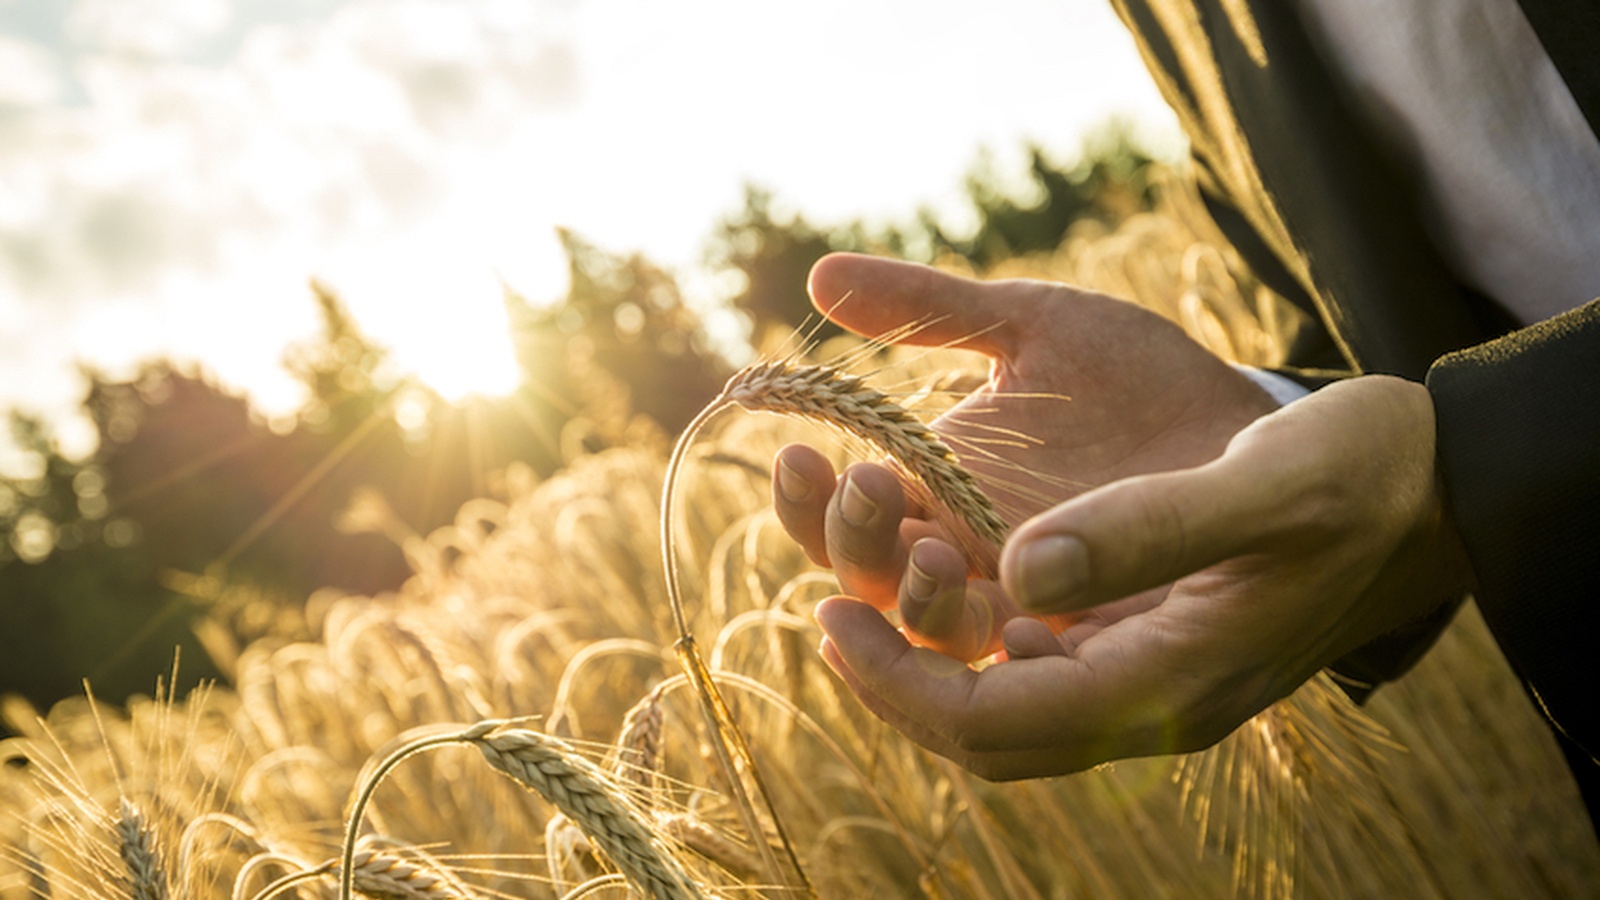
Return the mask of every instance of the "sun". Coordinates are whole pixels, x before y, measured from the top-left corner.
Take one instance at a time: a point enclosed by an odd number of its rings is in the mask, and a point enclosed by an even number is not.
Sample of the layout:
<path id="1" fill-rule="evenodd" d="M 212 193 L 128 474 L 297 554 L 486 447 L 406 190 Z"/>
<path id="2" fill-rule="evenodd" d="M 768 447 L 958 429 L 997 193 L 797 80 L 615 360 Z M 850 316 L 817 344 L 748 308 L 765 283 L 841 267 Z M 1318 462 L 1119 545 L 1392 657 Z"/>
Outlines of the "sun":
<path id="1" fill-rule="evenodd" d="M 446 400 L 454 403 L 473 395 L 492 397 L 511 394 L 521 382 L 521 374 L 515 360 L 507 319 L 497 292 L 486 297 L 460 297 L 443 304 L 409 304 L 385 317 L 382 329 L 372 327 L 373 337 L 389 348 L 396 365 L 414 376 Z"/>
<path id="2" fill-rule="evenodd" d="M 511 394 L 521 383 L 504 297 L 508 288 L 533 297 L 564 296 L 565 261 L 551 253 L 524 252 L 518 264 L 508 266 L 501 260 L 516 259 L 510 251 L 488 260 L 481 246 L 470 246 L 472 233 L 463 222 L 454 227 L 432 224 L 380 246 L 361 248 L 344 255 L 330 281 L 363 331 L 376 343 L 387 349 L 393 363 L 452 403 L 473 395 L 493 397 Z"/>
<path id="3" fill-rule="evenodd" d="M 452 403 L 473 395 L 502 396 L 513 392 L 520 382 L 500 286 L 490 277 L 470 278 L 458 267 L 436 263 L 428 265 L 391 267 L 360 272 L 339 285 L 340 294 L 360 328 L 375 343 L 387 350 L 392 365 L 416 379 Z"/>

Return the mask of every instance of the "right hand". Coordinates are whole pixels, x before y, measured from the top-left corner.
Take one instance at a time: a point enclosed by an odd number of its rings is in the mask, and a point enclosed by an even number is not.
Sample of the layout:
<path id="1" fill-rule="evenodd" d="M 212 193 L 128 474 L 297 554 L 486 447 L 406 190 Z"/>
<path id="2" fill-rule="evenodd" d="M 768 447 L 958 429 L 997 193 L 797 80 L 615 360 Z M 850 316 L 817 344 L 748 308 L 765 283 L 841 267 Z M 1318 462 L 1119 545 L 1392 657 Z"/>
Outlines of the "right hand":
<path id="1" fill-rule="evenodd" d="M 833 254 L 815 264 L 809 286 L 814 306 L 856 333 L 875 337 L 911 323 L 923 323 L 907 341 L 928 346 L 956 345 L 984 353 L 993 361 L 989 381 L 932 425 L 949 440 L 1013 526 L 1094 487 L 1138 475 L 1194 467 L 1219 456 L 1235 433 L 1278 406 L 1257 386 L 1161 317 L 1130 303 L 1056 284 L 1017 280 L 985 283 L 952 276 L 927 267 L 852 254 Z M 968 577 L 971 567 L 948 532 L 906 498 L 895 475 L 882 465 L 856 464 L 839 479 L 820 452 L 795 444 L 780 452 L 775 471 L 775 508 L 785 527 L 815 562 L 833 567 L 843 592 L 880 610 L 899 609 L 907 635 L 916 643 L 968 662 L 1002 649 L 1004 635 L 1026 645 L 1004 648 L 1027 656 L 1049 651 L 1050 631 L 1005 625 L 1025 613 L 994 580 Z M 1077 642 L 1123 616 L 1151 607 L 1165 595 L 1162 586 L 1074 616 L 1064 639 Z M 980 444 L 982 452 L 963 451 L 961 439 L 983 442 L 1009 430 L 1033 439 L 1021 445 Z"/>

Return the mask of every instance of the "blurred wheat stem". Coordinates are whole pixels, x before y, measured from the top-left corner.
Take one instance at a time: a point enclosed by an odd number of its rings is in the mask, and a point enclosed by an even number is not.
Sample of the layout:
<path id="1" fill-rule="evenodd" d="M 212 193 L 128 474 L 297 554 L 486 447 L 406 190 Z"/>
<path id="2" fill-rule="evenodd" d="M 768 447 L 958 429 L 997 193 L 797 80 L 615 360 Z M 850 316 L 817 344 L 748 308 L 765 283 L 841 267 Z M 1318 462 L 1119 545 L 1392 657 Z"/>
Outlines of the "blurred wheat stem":
<path id="1" fill-rule="evenodd" d="M 360 790 L 350 812 L 339 865 L 340 875 L 339 900 L 351 900 L 354 883 L 354 859 L 360 826 L 368 803 L 385 776 L 407 758 L 431 748 L 455 743 L 470 742 L 487 734 L 504 723 L 500 720 L 485 720 L 463 731 L 416 739 L 403 745 L 384 758 L 360 784 Z"/>
<path id="2" fill-rule="evenodd" d="M 598 876 L 579 885 L 572 890 L 562 895 L 561 900 L 578 900 L 610 887 L 622 887 L 626 885 L 626 880 L 619 874 L 613 873 Z"/>
<path id="3" fill-rule="evenodd" d="M 196 846 L 203 831 L 209 827 L 225 828 L 247 841 L 256 850 L 263 849 L 258 835 L 254 827 L 247 821 L 231 814 L 222 812 L 209 812 L 197 817 L 184 828 L 179 843 L 179 871 L 190 871 L 199 864 Z"/>
<path id="4" fill-rule="evenodd" d="M 334 869 L 336 862 L 330 861 L 314 868 L 297 871 L 281 877 L 270 883 L 254 896 L 250 900 L 272 900 L 296 885 L 318 878 Z M 241 879 L 246 875 L 247 871 L 242 870 L 240 874 Z"/>
<path id="5" fill-rule="evenodd" d="M 715 675 L 716 679 L 724 684 L 747 692 L 780 710 L 826 748 L 829 753 L 848 771 L 860 786 L 863 794 L 877 809 L 892 833 L 918 865 L 925 868 L 930 864 L 929 853 L 914 840 L 871 779 L 825 728 L 787 697 L 760 681 L 735 672 L 723 671 Z"/>

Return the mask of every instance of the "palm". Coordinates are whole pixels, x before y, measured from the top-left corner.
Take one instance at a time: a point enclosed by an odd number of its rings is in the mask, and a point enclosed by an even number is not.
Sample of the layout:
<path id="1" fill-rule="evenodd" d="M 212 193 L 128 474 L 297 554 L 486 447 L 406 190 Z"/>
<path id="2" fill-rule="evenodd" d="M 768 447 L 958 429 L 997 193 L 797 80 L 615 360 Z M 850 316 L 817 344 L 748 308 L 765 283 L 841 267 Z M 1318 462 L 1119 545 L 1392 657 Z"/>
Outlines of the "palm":
<path id="1" fill-rule="evenodd" d="M 1235 433 L 1275 405 L 1259 389 L 1166 321 L 1124 301 L 1038 282 L 1018 281 L 981 284 L 880 260 L 831 256 L 812 275 L 813 298 L 837 321 L 863 334 L 881 334 L 921 320 L 916 342 L 939 345 L 955 342 L 988 355 L 993 364 L 990 381 L 936 422 L 1013 526 L 1085 490 L 1130 476 L 1193 466 L 1218 456 Z M 949 534 L 921 509 L 905 506 L 889 474 L 858 467 L 851 477 L 881 501 L 904 509 L 904 519 L 886 515 L 875 531 L 855 527 L 820 510 L 831 492 L 814 499 L 810 511 L 778 500 L 780 516 L 815 559 L 833 563 L 844 591 L 885 611 L 899 604 L 912 631 L 939 650 L 968 660 L 998 650 L 1002 627 L 1020 611 L 993 580 L 965 576 L 985 568 L 979 561 L 962 560 L 953 548 L 919 546 L 924 568 L 945 586 L 940 603 L 965 612 L 934 614 L 924 628 L 907 609 L 902 584 L 911 546 L 930 536 L 952 544 Z M 1157 589 L 1100 610 L 1067 638 L 1075 640 L 1117 616 L 1148 607 L 1162 595 Z M 788 460 L 828 483 L 833 473 L 815 458 L 786 450 Z"/>
<path id="2" fill-rule="evenodd" d="M 972 447 L 961 455 L 1015 524 L 1082 491 L 1133 475 L 1191 467 L 1218 456 L 1235 433 L 1275 405 L 1251 383 L 1159 316 L 1120 300 L 1057 286 L 1029 282 L 1006 282 L 989 286 L 1016 313 L 985 336 L 985 349 L 994 359 L 990 381 L 934 424 L 956 447 Z M 994 437 L 1012 431 L 1027 439 L 996 444 Z"/>

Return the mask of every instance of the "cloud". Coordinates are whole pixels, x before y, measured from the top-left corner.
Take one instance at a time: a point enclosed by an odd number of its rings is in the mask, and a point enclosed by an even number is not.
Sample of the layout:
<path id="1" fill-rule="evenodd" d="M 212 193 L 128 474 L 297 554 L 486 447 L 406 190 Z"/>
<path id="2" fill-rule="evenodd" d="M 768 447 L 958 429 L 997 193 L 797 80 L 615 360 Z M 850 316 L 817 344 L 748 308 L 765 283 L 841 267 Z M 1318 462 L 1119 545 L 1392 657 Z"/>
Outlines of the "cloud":
<path id="1" fill-rule="evenodd" d="M 980 17 L 935 15 L 910 0 L 868 4 L 822 0 L 803 7 L 718 0 L 190 0 L 40 0 L 26 4 L 30 17 L 8 16 L 0 0 L 0 26 L 37 39 L 0 38 L 0 351 L 20 346 L 103 356 L 114 340 L 148 353 L 211 350 L 210 360 L 243 356 L 245 337 L 259 345 L 295 336 L 282 321 L 302 304 L 308 276 L 328 279 L 376 332 L 385 307 L 459 305 L 475 292 L 498 304 L 494 272 L 539 297 L 565 273 L 549 231 L 566 224 L 612 247 L 636 248 L 670 264 L 690 264 L 714 218 L 738 201 L 744 179 L 770 184 L 823 220 L 904 211 L 946 177 L 954 187 L 978 140 L 1011 140 L 1018 101 L 1050 129 L 1073 129 L 1073 96 L 1109 103 L 1122 79 L 1068 67 L 1092 58 L 1101 33 L 1041 17 L 1080 7 L 1055 0 L 1010 0 Z M 0 375 L 41 370 L 0 359 Z M 56 331 L 19 337 L 18 328 Z"/>
<path id="2" fill-rule="evenodd" d="M 437 137 L 482 138 L 478 129 L 536 109 L 550 110 L 573 104 L 581 93 L 577 56 L 569 46 L 542 36 L 541 15 L 514 14 L 503 4 L 476 2 L 470 15 L 461 15 L 462 5 L 429 0 L 355 4 L 343 13 L 349 47 L 375 70 L 394 80 L 417 123 Z"/>
<path id="3" fill-rule="evenodd" d="M 40 107 L 56 102 L 62 94 L 62 82 L 57 61 L 47 48 L 37 43 L 0 35 L 0 112 L 7 107 Z"/>
<path id="4" fill-rule="evenodd" d="M 293 10 L 253 0 L 81 0 L 58 10 L 57 46 L 0 36 L 0 376 L 0 404 L 59 405 L 76 391 L 75 356 L 117 367 L 152 354 L 204 355 L 226 380 L 260 386 L 284 345 L 311 326 L 303 285 L 310 276 L 342 277 L 376 265 L 414 296 L 421 282 L 441 290 L 460 289 L 459 266 L 481 267 L 486 301 L 498 305 L 491 261 L 478 254 L 483 219 L 441 229 L 436 220 L 466 180 L 478 192 L 495 178 L 490 161 L 517 123 L 572 103 L 580 91 L 578 56 L 550 26 L 551 5 L 500 0 L 331 0 Z M 453 276 L 437 258 L 466 251 Z M 438 270 L 429 281 L 410 273 L 431 263 Z M 392 292 L 376 302 L 412 302 Z"/>
<path id="5" fill-rule="evenodd" d="M 72 6 L 65 23 L 66 35 L 76 44 L 109 52 L 154 57 L 170 57 L 190 48 L 196 41 L 216 35 L 229 23 L 231 4 L 226 0 L 79 0 Z"/>
<path id="6" fill-rule="evenodd" d="M 505 135 L 508 123 L 567 101 L 577 88 L 573 51 L 542 38 L 531 14 L 508 23 L 505 6 L 483 0 L 390 0 L 347 3 L 323 23 L 250 28 L 232 57 L 214 66 L 178 59 L 185 45 L 225 27 L 230 8 L 220 0 L 79 0 L 68 17 L 68 33 L 82 45 L 75 56 L 17 40 L 0 39 L 0 103 L 27 107 L 0 118 L 0 156 L 7 164 L 0 189 L 0 284 L 25 299 L 56 304 L 156 290 L 164 272 L 213 272 L 231 242 L 268 241 L 291 232 L 326 245 L 354 229 L 403 227 L 435 211 L 450 184 L 450 170 Z M 69 58 L 84 100 L 63 104 L 60 71 Z"/>

